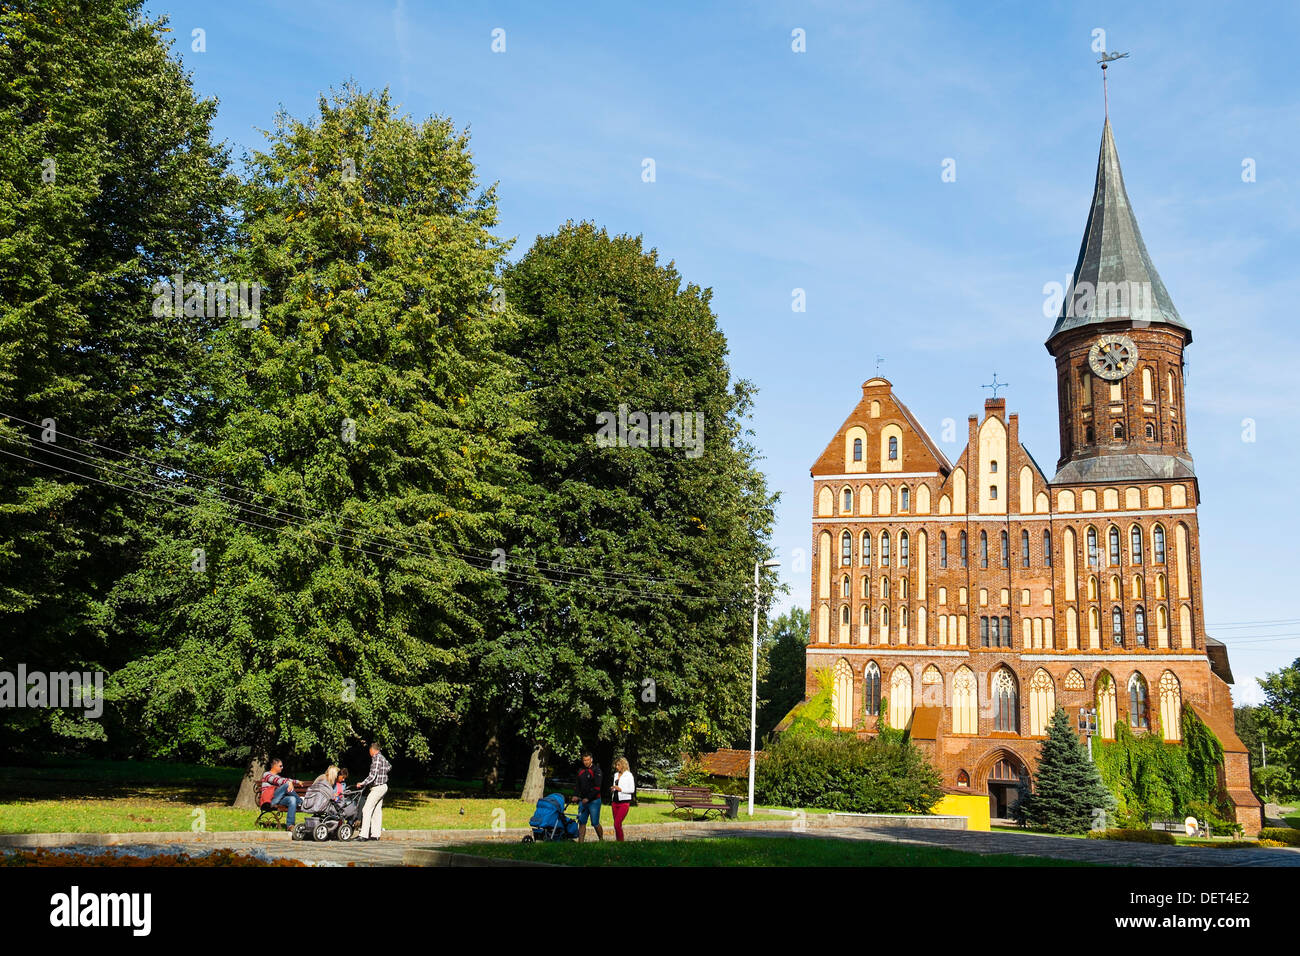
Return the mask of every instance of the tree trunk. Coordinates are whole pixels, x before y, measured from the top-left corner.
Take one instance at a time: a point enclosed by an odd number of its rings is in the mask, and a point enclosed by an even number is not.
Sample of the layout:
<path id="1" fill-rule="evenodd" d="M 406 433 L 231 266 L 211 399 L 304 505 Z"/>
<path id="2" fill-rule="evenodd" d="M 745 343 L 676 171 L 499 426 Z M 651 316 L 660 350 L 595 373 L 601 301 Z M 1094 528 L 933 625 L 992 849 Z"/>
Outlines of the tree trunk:
<path id="1" fill-rule="evenodd" d="M 501 752 L 499 719 L 494 716 L 491 721 L 488 739 L 485 747 L 483 765 L 483 788 L 485 793 L 495 793 L 500 789 L 501 779 Z"/>
<path id="2" fill-rule="evenodd" d="M 266 755 L 256 755 L 250 759 L 248 768 L 243 777 L 232 805 L 234 808 L 257 810 L 259 805 L 258 794 L 259 785 L 266 768 Z"/>
<path id="3" fill-rule="evenodd" d="M 542 798 L 544 794 L 545 780 L 545 747 L 540 743 L 535 743 L 530 753 L 527 772 L 521 797 L 522 801 L 534 803 Z"/>

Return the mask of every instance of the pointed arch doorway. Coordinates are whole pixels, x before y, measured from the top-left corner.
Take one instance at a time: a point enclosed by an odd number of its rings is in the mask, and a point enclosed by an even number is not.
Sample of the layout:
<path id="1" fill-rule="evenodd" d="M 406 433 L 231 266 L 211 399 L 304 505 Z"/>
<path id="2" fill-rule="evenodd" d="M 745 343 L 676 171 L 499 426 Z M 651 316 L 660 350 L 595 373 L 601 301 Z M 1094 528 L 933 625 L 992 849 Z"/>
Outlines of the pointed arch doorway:
<path id="1" fill-rule="evenodd" d="M 990 803 L 990 816 L 995 819 L 1010 819 L 1012 807 L 1017 799 L 1022 782 L 1027 785 L 1030 779 L 1028 769 L 1019 757 L 1008 751 L 998 751 L 992 757 L 992 764 L 988 772 L 987 787 Z"/>

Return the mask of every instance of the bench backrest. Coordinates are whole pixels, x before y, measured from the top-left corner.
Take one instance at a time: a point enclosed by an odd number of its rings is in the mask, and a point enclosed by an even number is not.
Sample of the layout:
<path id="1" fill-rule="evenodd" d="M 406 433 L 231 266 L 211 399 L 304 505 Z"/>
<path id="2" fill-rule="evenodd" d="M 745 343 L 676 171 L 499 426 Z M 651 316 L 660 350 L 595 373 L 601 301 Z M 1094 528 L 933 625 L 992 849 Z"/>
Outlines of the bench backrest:
<path id="1" fill-rule="evenodd" d="M 670 792 L 674 799 L 679 798 L 709 798 L 713 796 L 711 789 L 707 787 L 672 787 Z"/>

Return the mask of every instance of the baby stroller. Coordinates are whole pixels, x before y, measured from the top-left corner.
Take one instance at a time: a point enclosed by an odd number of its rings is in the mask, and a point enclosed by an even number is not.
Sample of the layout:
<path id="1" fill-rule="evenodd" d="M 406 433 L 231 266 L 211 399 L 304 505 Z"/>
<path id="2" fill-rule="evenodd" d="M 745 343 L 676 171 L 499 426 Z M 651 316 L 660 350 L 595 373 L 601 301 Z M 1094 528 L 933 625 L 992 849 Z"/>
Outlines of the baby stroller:
<path id="1" fill-rule="evenodd" d="M 361 813 L 361 799 L 363 792 L 359 790 L 345 790 L 339 801 L 330 799 L 324 807 L 296 825 L 292 837 L 295 840 L 311 839 L 321 843 L 333 838 L 342 841 L 351 840 L 359 828 Z"/>
<path id="2" fill-rule="evenodd" d="M 537 802 L 535 811 L 529 822 L 532 833 L 523 837 L 522 843 L 560 841 L 578 838 L 578 825 L 575 819 L 566 815 L 564 798 L 558 792 L 546 796 Z"/>

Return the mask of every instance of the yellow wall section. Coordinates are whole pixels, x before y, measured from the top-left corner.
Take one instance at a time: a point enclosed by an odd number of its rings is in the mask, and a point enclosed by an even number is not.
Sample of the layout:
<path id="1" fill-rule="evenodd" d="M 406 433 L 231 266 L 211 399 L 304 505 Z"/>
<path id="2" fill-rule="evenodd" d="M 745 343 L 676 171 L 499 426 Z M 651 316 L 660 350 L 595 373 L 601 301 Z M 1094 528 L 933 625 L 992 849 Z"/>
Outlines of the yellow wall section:
<path id="1" fill-rule="evenodd" d="M 866 430 L 860 426 L 852 426 L 845 433 L 845 474 L 868 472 L 868 436 Z M 862 461 L 854 461 L 853 456 L 854 439 L 861 440 L 862 444 Z"/>
<path id="2" fill-rule="evenodd" d="M 978 434 L 979 454 L 977 500 L 978 512 L 982 514 L 1007 514 L 1007 431 L 1001 420 L 995 417 L 988 417 L 981 426 Z M 991 471 L 991 462 L 997 462 L 997 472 Z M 997 489 L 995 498 L 991 491 L 991 487 Z"/>
<path id="3" fill-rule="evenodd" d="M 991 831 L 990 808 L 989 797 L 985 795 L 969 794 L 945 794 L 932 810 L 933 815 L 964 816 L 967 821 L 966 830 Z"/>

